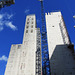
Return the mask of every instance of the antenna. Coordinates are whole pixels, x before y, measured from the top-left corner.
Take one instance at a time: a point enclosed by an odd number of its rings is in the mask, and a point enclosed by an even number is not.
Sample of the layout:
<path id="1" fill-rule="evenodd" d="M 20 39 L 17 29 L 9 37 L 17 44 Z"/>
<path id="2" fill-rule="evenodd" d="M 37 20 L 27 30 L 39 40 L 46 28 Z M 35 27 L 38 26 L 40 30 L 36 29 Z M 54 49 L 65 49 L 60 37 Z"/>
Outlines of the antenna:
<path id="1" fill-rule="evenodd" d="M 50 67 L 49 54 L 48 49 L 47 36 L 46 26 L 45 21 L 44 11 L 43 0 L 37 0 L 40 1 L 41 5 L 41 12 L 42 26 L 41 38 L 43 39 L 41 39 L 42 41 L 41 40 L 42 46 L 42 75 L 50 75 Z"/>

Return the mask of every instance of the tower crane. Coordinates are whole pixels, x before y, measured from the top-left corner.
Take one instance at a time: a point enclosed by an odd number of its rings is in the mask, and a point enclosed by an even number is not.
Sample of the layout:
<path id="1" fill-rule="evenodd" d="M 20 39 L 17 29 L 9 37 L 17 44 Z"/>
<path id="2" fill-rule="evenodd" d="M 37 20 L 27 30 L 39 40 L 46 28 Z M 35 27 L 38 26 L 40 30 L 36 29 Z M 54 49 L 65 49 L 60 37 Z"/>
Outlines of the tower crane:
<path id="1" fill-rule="evenodd" d="M 50 75 L 50 67 L 49 54 L 48 49 L 47 36 L 46 26 L 45 21 L 44 11 L 43 0 L 37 0 L 40 1 L 41 5 L 41 13 L 42 25 L 42 29 L 41 36 L 41 40 L 42 46 L 41 44 L 42 48 L 42 75 Z"/>

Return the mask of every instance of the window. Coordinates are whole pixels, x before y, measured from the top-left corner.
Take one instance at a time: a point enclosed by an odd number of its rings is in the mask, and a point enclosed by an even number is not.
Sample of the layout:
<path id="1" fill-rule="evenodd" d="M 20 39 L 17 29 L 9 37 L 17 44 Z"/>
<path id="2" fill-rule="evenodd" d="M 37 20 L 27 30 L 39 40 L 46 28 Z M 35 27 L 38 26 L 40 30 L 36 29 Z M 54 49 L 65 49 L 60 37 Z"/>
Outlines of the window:
<path id="1" fill-rule="evenodd" d="M 18 45 L 18 50 L 21 46 L 22 45 Z"/>
<path id="2" fill-rule="evenodd" d="M 52 27 L 54 27 L 53 25 Z"/>
<path id="3" fill-rule="evenodd" d="M 29 22 L 26 23 L 29 24 Z"/>
<path id="4" fill-rule="evenodd" d="M 33 25 L 33 22 L 32 23 Z"/>
<path id="5" fill-rule="evenodd" d="M 29 26 L 26 26 L 26 28 L 29 28 Z"/>
<path id="6" fill-rule="evenodd" d="M 33 18 L 32 19 L 33 21 Z"/>
<path id="7" fill-rule="evenodd" d="M 26 21 L 29 21 L 29 17 L 28 20 Z"/>
<path id="8" fill-rule="evenodd" d="M 30 27 L 33 28 L 33 25 Z"/>
<path id="9" fill-rule="evenodd" d="M 31 30 L 31 34 L 33 31 L 34 30 Z"/>
<path id="10" fill-rule="evenodd" d="M 26 33 L 28 33 L 28 30 L 26 30 Z"/>

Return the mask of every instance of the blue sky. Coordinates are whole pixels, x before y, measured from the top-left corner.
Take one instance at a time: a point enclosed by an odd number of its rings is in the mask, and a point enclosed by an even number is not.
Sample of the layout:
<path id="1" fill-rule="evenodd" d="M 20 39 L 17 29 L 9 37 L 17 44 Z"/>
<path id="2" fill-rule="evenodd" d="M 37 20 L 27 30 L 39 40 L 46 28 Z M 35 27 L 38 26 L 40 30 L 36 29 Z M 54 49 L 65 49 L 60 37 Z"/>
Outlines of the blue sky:
<path id="1" fill-rule="evenodd" d="M 41 19 L 40 21 L 41 17 L 40 4 L 41 3 L 36 0 L 15 0 L 15 4 L 8 7 L 5 7 L 0 10 L 0 75 L 4 75 L 5 67 L 6 69 L 7 60 L 9 55 L 10 49 L 12 44 L 20 44 L 22 43 L 24 30 L 25 24 L 26 15 L 30 14 L 34 14 L 36 15 L 37 23 L 37 27 L 40 27 L 41 25 Z M 44 0 L 44 5 L 45 11 L 46 13 L 55 11 L 59 11 L 59 9 L 62 13 L 67 29 L 72 42 L 73 43 L 75 44 L 75 28 L 73 27 L 75 24 L 75 19 L 73 19 L 73 15 L 75 15 L 75 0 Z"/>

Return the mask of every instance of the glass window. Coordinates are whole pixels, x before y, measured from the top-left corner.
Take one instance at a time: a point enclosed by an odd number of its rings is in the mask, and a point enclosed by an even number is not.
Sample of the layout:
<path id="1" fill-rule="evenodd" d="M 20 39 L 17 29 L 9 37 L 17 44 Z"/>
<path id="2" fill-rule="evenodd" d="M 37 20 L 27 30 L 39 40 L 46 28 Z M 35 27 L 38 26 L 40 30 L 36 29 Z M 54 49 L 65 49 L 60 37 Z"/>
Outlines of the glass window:
<path id="1" fill-rule="evenodd" d="M 26 33 L 28 33 L 28 30 L 26 30 Z"/>
<path id="2" fill-rule="evenodd" d="M 29 22 L 26 23 L 29 24 Z"/>
<path id="3" fill-rule="evenodd" d="M 31 34 L 33 31 L 34 30 L 31 30 Z"/>
<path id="4" fill-rule="evenodd" d="M 32 23 L 33 25 L 33 22 Z"/>
<path id="5" fill-rule="evenodd" d="M 29 22 L 29 17 L 28 20 Z"/>
<path id="6" fill-rule="evenodd" d="M 33 18 L 32 19 L 33 21 Z"/>
<path id="7" fill-rule="evenodd" d="M 30 27 L 33 28 L 33 25 Z"/>
<path id="8" fill-rule="evenodd" d="M 54 27 L 53 25 L 52 27 Z"/>
<path id="9" fill-rule="evenodd" d="M 29 28 L 29 26 L 26 26 L 26 28 Z"/>
<path id="10" fill-rule="evenodd" d="M 18 50 L 21 46 L 22 45 L 18 45 Z"/>

